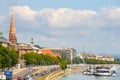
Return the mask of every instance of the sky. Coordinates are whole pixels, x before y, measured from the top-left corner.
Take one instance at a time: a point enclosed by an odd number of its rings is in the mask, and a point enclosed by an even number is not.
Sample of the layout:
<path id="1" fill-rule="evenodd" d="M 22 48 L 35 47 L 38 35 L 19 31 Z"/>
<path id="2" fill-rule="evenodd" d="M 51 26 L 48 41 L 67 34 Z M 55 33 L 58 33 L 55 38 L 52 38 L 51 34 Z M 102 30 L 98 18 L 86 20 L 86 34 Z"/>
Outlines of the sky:
<path id="1" fill-rule="evenodd" d="M 11 13 L 12 15 L 12 8 L 14 12 L 14 15 L 15 23 L 17 39 L 19 43 L 25 43 L 30 44 L 31 38 L 33 38 L 35 43 L 36 44 L 41 46 L 42 47 L 64 47 L 66 48 L 71 47 L 77 50 L 77 52 L 81 52 L 84 50 L 87 52 L 98 53 L 96 54 L 113 55 L 119 55 L 120 53 L 120 21 L 120 0 L 0 0 L 0 24 L 2 24 L 2 28 L 3 34 L 4 37 L 8 38 L 9 32 Z"/>

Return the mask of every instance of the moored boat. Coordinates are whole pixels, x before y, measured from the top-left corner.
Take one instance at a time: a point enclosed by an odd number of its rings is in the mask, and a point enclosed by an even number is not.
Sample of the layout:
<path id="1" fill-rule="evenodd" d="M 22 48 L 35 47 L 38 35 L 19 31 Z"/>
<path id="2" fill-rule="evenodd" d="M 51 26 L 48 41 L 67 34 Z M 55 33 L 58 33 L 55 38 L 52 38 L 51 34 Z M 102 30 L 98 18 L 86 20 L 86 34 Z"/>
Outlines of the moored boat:
<path id="1" fill-rule="evenodd" d="M 82 72 L 84 76 L 85 75 L 93 75 L 94 74 L 93 70 L 88 69 Z"/>
<path id="2" fill-rule="evenodd" d="M 96 76 L 111 76 L 116 75 L 116 72 L 110 69 L 110 67 L 98 67 L 100 68 L 96 68 L 96 72 L 93 74 Z"/>

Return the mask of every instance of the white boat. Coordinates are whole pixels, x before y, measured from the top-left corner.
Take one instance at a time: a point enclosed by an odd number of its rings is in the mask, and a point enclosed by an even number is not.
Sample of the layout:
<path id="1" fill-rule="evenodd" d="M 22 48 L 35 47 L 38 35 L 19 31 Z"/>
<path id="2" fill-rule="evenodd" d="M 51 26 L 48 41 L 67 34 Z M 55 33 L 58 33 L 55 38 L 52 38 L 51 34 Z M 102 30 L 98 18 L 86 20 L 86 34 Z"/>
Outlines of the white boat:
<path id="1" fill-rule="evenodd" d="M 111 75 L 111 70 L 105 69 L 100 69 L 96 70 L 97 71 L 93 74 L 96 76 L 111 76 L 112 74 Z"/>
<path id="2" fill-rule="evenodd" d="M 84 76 L 85 75 L 93 75 L 94 71 L 93 73 L 93 70 L 88 69 L 82 72 Z"/>
<path id="3" fill-rule="evenodd" d="M 112 70 L 108 67 L 100 67 L 102 68 L 97 68 L 95 73 L 93 74 L 96 76 L 111 76 L 116 75 L 116 72 Z"/>
<path id="4" fill-rule="evenodd" d="M 116 76 L 117 74 L 115 70 L 112 70 L 112 76 Z"/>

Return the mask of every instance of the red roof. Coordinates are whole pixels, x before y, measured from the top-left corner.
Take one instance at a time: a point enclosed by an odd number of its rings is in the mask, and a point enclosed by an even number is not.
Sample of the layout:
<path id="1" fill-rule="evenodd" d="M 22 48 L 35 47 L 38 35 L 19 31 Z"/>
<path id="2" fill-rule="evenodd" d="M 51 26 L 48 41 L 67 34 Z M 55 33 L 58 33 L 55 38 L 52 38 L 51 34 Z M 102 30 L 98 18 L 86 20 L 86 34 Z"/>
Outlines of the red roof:
<path id="1" fill-rule="evenodd" d="M 45 55 L 48 55 L 54 57 L 60 57 L 60 54 L 56 53 L 53 53 L 52 50 L 48 49 L 42 49 L 42 53 Z"/>

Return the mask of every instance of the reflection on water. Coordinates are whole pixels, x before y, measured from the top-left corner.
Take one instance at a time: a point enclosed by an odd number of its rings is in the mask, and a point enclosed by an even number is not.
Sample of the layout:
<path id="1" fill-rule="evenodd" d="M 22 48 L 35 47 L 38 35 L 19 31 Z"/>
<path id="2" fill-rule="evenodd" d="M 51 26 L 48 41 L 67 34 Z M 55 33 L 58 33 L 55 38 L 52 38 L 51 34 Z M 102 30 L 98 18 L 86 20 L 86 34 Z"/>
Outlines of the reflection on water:
<path id="1" fill-rule="evenodd" d="M 93 75 L 87 76 L 89 75 L 84 75 L 80 73 L 74 73 L 73 75 L 73 73 L 66 75 L 60 79 L 58 80 L 120 80 L 120 69 L 115 72 L 117 72 L 117 76 L 110 76 L 98 77 L 97 75 L 97 77 Z"/>

